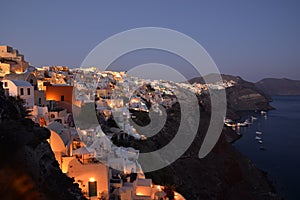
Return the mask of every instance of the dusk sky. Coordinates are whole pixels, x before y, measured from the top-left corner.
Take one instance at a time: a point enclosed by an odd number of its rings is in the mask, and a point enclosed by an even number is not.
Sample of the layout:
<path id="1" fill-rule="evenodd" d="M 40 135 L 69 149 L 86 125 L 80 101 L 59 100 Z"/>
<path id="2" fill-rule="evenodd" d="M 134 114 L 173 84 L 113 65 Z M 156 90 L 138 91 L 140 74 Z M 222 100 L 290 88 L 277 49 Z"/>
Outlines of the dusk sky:
<path id="1" fill-rule="evenodd" d="M 8 1 L 1 1 L 0 22 L 1 26 L 0 37 L 0 44 L 12 46 L 20 51 L 33 66 L 52 65 L 66 65 L 72 67 L 79 67 L 82 61 L 93 48 L 102 41 L 112 35 L 129 29 L 141 27 L 163 27 L 179 31 L 191 37 L 201 44 L 211 56 L 221 72 L 227 74 L 238 75 L 250 81 L 257 81 L 266 77 L 300 79 L 300 1 L 193 1 L 126 1 L 77 1 Z M 150 61 L 145 53 L 129 57 L 116 64 L 133 65 L 137 60 Z M 158 52 L 148 54 L 160 61 L 168 58 L 171 56 L 155 56 Z M 182 69 L 186 67 L 184 63 L 179 62 Z M 193 76 L 192 72 L 189 76 Z"/>

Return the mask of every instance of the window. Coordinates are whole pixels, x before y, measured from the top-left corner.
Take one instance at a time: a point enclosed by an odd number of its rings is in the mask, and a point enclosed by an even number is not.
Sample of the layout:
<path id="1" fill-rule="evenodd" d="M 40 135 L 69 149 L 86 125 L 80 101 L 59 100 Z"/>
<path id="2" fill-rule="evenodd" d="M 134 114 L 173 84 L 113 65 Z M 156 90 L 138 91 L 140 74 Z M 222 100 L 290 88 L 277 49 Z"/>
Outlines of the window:
<path id="1" fill-rule="evenodd" d="M 4 82 L 4 87 L 8 87 L 8 82 Z"/>
<path id="2" fill-rule="evenodd" d="M 20 94 L 21 96 L 24 95 L 24 88 L 20 88 Z"/>
<path id="3" fill-rule="evenodd" d="M 51 118 L 55 118 L 55 115 L 53 114 L 50 115 Z"/>
<path id="4" fill-rule="evenodd" d="M 61 101 L 64 101 L 64 96 L 61 96 Z"/>
<path id="5" fill-rule="evenodd" d="M 30 88 L 27 88 L 27 95 L 30 95 Z"/>
<path id="6" fill-rule="evenodd" d="M 41 105 L 41 98 L 38 99 L 38 104 Z"/>

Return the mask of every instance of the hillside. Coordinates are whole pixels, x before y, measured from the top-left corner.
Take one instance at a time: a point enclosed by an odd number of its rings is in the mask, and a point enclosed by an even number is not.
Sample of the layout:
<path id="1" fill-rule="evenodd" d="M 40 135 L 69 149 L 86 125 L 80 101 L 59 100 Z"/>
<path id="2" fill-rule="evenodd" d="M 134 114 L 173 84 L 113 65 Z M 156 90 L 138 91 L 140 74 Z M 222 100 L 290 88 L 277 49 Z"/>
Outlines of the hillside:
<path id="1" fill-rule="evenodd" d="M 0 155 L 1 159 L 0 166 L 0 200 L 7 200 L 19 199 L 30 200 L 46 200 L 50 199 L 67 200 L 75 199 L 79 200 L 84 198 L 78 185 L 73 184 L 73 180 L 62 173 L 47 140 L 50 136 L 50 131 L 34 123 L 29 119 L 25 119 L 26 112 L 22 105 L 22 100 L 11 97 L 4 96 L 4 92 L 0 81 Z"/>
<path id="2" fill-rule="evenodd" d="M 282 79 L 270 78 L 266 78 L 254 84 L 265 93 L 269 95 L 300 95 L 300 80 L 293 80 L 284 78 Z"/>
<path id="3" fill-rule="evenodd" d="M 228 75 L 221 75 L 224 82 L 225 81 L 231 81 L 235 82 L 233 86 L 231 87 L 227 87 L 226 89 L 228 109 L 231 113 L 239 111 L 246 111 L 263 110 L 267 110 L 274 109 L 268 104 L 271 100 L 271 98 L 258 88 L 257 88 L 255 84 L 244 80 L 241 77 Z M 205 82 L 203 78 L 203 77 L 196 77 L 198 78 L 194 78 L 189 81 L 191 84 L 196 83 L 194 82 L 204 84 Z M 210 80 L 214 80 L 216 75 L 215 74 L 211 74 L 206 76 L 204 76 Z"/>
<path id="4" fill-rule="evenodd" d="M 198 97 L 198 101 L 202 103 L 203 107 L 199 108 L 201 112 L 198 130 L 195 138 L 188 150 L 177 160 L 165 168 L 152 172 L 146 173 L 146 177 L 151 178 L 155 184 L 166 185 L 175 185 L 177 191 L 183 195 L 186 199 L 193 200 L 201 199 L 208 200 L 212 199 L 229 200 L 241 199 L 248 200 L 279 200 L 280 198 L 268 180 L 266 173 L 258 169 L 255 164 L 236 150 L 226 139 L 226 135 L 233 133 L 228 127 L 224 127 L 218 142 L 211 152 L 204 159 L 199 159 L 198 154 L 204 139 L 210 123 L 210 118 L 211 112 L 209 108 L 209 96 L 204 94 Z M 172 107 L 166 109 L 167 119 L 163 128 L 155 135 L 144 140 L 139 141 L 128 137 L 118 138 L 116 133 L 111 139 L 115 145 L 120 146 L 132 147 L 141 151 L 141 153 L 152 152 L 163 147 L 171 142 L 176 135 L 178 131 L 182 116 L 179 103 L 175 103 Z M 142 126 L 147 125 L 148 114 L 144 112 L 139 113 L 135 112 L 136 119 L 133 120 L 140 122 Z M 101 124 L 103 130 L 109 130 L 110 124 Z M 183 134 L 188 134 L 192 131 L 186 128 Z M 174 152 L 168 152 L 164 155 L 171 154 Z"/>

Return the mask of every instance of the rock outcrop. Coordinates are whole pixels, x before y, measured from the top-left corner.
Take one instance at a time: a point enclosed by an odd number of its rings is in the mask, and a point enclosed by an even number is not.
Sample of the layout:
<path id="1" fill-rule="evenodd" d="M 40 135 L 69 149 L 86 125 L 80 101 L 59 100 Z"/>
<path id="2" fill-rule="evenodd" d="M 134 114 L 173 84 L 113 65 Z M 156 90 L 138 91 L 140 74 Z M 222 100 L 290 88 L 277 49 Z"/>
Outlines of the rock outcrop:
<path id="1" fill-rule="evenodd" d="M 268 110 L 273 109 L 269 104 L 269 103 L 272 99 L 266 94 L 261 90 L 257 88 L 255 84 L 244 80 L 241 77 L 228 75 L 222 75 L 222 79 L 225 81 L 233 81 L 235 82 L 234 86 L 226 88 L 227 100 L 227 101 L 229 112 L 233 113 L 239 111 L 247 111 L 264 110 Z M 196 82 L 204 84 L 205 82 L 203 78 L 201 77 L 197 77 L 199 78 L 194 78 L 189 81 L 190 83 L 194 83 Z M 210 79 L 213 79 L 214 74 L 211 74 L 206 76 Z"/>
<path id="2" fill-rule="evenodd" d="M 298 80 L 293 80 L 284 78 L 282 79 L 270 78 L 266 78 L 254 84 L 265 93 L 269 95 L 300 95 L 300 81 Z"/>

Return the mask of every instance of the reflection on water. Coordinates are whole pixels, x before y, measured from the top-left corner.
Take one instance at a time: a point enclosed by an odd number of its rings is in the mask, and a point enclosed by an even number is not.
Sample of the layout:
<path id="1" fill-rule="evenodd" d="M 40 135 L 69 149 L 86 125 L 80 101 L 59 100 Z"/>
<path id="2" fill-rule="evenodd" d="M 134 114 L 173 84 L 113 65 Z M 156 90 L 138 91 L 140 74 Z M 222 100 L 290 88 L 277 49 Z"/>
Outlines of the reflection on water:
<path id="1" fill-rule="evenodd" d="M 269 176 L 274 183 L 278 191 L 287 199 L 300 199 L 299 187 L 300 173 L 299 171 L 300 167 L 300 96 L 274 96 L 273 99 L 272 106 L 276 108 L 276 110 L 269 111 L 265 116 L 258 112 L 253 114 L 249 114 L 248 118 L 252 116 L 255 118 L 254 123 L 247 127 L 242 127 L 238 131 L 244 136 L 235 143 L 234 146 L 251 159 L 261 169 L 268 172 Z M 261 134 L 256 133 L 261 131 Z"/>

